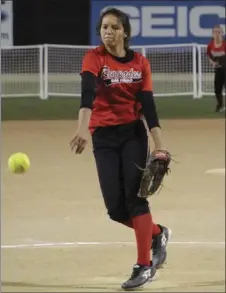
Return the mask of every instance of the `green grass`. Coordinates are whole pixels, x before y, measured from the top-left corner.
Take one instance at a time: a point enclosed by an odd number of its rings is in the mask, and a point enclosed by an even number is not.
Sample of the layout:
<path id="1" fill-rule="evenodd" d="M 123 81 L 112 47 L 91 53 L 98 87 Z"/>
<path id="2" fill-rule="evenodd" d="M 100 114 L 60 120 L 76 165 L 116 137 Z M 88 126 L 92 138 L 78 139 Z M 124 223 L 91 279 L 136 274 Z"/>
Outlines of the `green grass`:
<path id="1" fill-rule="evenodd" d="M 38 98 L 1 98 L 2 114 L 2 121 L 11 120 L 66 120 L 77 119 L 79 109 L 80 99 L 76 98 L 65 98 L 53 97 L 46 100 L 41 100 Z M 205 118 L 223 118 L 225 114 L 223 113 L 214 113 L 215 101 L 213 97 L 205 97 L 201 99 L 193 99 L 190 97 L 185 97 L 180 97 L 156 98 L 156 103 L 160 119 L 182 119 Z"/>

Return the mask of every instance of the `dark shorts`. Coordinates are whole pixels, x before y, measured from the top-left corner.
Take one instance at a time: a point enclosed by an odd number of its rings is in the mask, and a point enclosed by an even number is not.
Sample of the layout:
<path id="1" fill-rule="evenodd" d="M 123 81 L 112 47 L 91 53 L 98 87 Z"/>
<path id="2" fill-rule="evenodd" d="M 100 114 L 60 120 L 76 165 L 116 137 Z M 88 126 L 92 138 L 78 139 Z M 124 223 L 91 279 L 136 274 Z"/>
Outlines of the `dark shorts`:
<path id="1" fill-rule="evenodd" d="M 92 136 L 94 153 L 99 180 L 102 193 L 106 208 L 111 219 L 120 222 L 125 222 L 134 217 L 149 212 L 149 205 L 147 200 L 139 198 L 137 195 L 139 191 L 142 174 L 142 172 L 137 166 L 144 168 L 146 164 L 147 156 L 149 151 L 148 142 L 148 138 L 146 130 L 142 121 L 140 120 L 129 124 L 116 126 L 105 127 L 96 129 Z"/>

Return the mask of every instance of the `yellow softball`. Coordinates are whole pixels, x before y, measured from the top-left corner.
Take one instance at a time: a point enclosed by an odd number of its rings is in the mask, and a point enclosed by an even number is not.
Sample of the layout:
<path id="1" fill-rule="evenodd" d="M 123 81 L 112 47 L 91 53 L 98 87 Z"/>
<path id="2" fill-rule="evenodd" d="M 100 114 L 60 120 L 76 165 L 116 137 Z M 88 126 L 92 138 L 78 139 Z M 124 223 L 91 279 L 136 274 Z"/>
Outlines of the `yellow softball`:
<path id="1" fill-rule="evenodd" d="M 25 153 L 19 152 L 11 155 L 8 160 L 8 168 L 9 168 L 11 172 L 16 173 L 22 173 L 26 172 L 29 168 L 30 166 L 30 162 L 29 158 Z"/>

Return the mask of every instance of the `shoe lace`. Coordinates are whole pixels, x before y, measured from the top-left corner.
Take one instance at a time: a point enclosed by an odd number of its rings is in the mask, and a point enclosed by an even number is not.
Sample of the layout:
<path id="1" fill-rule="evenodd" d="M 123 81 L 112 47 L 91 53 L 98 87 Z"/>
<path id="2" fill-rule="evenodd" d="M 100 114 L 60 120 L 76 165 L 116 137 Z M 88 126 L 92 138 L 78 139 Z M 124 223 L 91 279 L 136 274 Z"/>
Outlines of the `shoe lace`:
<path id="1" fill-rule="evenodd" d="M 140 267 L 137 265 L 136 264 L 133 268 L 132 275 L 131 273 L 130 279 L 132 279 L 138 276 L 139 275 L 139 271 Z"/>

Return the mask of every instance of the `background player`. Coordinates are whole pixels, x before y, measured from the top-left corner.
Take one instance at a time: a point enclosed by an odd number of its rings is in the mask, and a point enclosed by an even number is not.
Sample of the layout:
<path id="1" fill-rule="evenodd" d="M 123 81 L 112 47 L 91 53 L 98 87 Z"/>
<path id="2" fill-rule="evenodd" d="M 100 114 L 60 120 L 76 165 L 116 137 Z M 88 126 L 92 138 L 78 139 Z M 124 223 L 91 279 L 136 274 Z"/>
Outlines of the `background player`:
<path id="1" fill-rule="evenodd" d="M 207 55 L 209 58 L 210 62 L 214 68 L 215 73 L 214 74 L 214 90 L 217 102 L 216 111 L 217 112 L 221 112 L 225 110 L 223 103 L 223 88 L 225 87 L 226 90 L 226 71 L 224 67 L 223 67 L 219 64 L 219 60 L 222 56 L 226 55 L 226 42 L 223 38 L 224 33 L 222 29 L 219 25 L 215 25 L 213 29 L 213 37 L 207 47 Z"/>
<path id="2" fill-rule="evenodd" d="M 96 30 L 100 35 L 103 44 L 87 53 L 84 58 L 82 68 L 82 95 L 77 130 L 69 145 L 77 154 L 81 154 L 87 144 L 89 129 L 92 135 L 93 148 L 100 185 L 107 210 L 111 219 L 134 229 L 137 243 L 137 261 L 129 280 L 122 284 L 122 288 L 126 290 L 138 288 L 150 281 L 154 277 L 157 267 L 161 266 L 166 257 L 166 245 L 169 238 L 169 229 L 153 223 L 148 201 L 138 196 L 142 173 L 136 165 L 144 169 L 149 151 L 149 136 L 151 135 L 155 144 L 155 149 L 160 150 L 164 149 L 161 136 L 161 132 L 152 93 L 152 85 L 150 65 L 147 59 L 140 54 L 129 49 L 128 43 L 131 32 L 129 20 L 126 14 L 116 9 L 108 9 L 101 17 Z M 153 238 L 153 261 L 150 253 Z M 145 117 L 146 129 L 142 115 Z"/>

